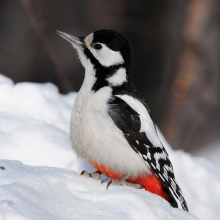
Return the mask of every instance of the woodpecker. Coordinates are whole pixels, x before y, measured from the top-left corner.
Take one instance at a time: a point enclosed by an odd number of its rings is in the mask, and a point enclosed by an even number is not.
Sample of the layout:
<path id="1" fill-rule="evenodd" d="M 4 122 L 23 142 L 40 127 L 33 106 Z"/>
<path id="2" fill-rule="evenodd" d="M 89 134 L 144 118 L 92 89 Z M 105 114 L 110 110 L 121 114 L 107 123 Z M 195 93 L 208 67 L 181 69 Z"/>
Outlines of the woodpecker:
<path id="1" fill-rule="evenodd" d="M 148 107 L 143 97 L 133 84 L 129 78 L 131 62 L 131 56 L 129 42 L 124 36 L 112 30 L 104 30 L 96 31 L 85 37 L 77 37 L 67 33 L 57 31 L 59 35 L 72 44 L 77 51 L 81 62 L 85 70 L 85 77 L 80 90 L 75 100 L 72 112 L 70 126 L 70 136 L 73 147 L 78 155 L 85 159 L 92 166 L 97 169 L 98 173 L 109 177 L 103 180 L 108 182 L 107 187 L 111 184 L 120 185 L 129 185 L 138 188 L 142 188 L 160 196 L 168 201 L 172 206 L 177 208 L 181 205 L 184 210 L 188 211 L 187 204 L 183 196 L 180 188 L 176 182 L 172 165 L 169 158 L 168 154 L 159 138 L 154 121 L 153 121 Z"/>

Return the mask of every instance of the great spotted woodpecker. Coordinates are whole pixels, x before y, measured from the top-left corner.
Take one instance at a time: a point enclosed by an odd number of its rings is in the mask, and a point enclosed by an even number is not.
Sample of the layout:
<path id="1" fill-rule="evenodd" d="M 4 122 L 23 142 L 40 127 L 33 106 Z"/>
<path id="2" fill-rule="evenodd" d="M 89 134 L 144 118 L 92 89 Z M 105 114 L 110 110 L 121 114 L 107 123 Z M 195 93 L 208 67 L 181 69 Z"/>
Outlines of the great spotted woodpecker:
<path id="1" fill-rule="evenodd" d="M 111 30 L 100 30 L 92 33 L 85 37 L 78 37 L 58 31 L 58 34 L 66 40 L 70 42 L 77 51 L 81 62 L 85 69 L 85 76 L 84 81 L 75 101 L 71 117 L 70 134 L 73 147 L 78 154 L 86 160 L 101 173 L 107 176 L 108 187 L 112 183 L 122 185 L 132 185 L 138 188 L 144 188 L 149 191 L 160 196 L 170 202 L 173 207 L 179 207 L 179 203 L 184 210 L 188 211 L 187 204 L 178 185 L 175 180 L 172 164 L 165 149 L 158 136 L 157 131 L 149 110 L 143 97 L 129 79 L 131 58 L 130 49 L 128 41 L 123 35 Z"/>

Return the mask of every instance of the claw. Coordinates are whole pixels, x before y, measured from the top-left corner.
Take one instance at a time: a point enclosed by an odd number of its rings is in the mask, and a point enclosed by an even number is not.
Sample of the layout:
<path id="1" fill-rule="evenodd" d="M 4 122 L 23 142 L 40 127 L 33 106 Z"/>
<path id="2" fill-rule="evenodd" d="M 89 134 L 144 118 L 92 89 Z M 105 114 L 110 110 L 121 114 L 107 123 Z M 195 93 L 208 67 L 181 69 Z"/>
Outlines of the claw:
<path id="1" fill-rule="evenodd" d="M 137 189 L 144 188 L 142 189 L 146 190 L 145 186 L 141 184 L 138 184 L 130 183 L 126 181 L 129 177 L 128 173 L 127 175 L 124 176 L 117 180 L 112 179 L 110 178 L 106 178 L 101 181 L 101 183 L 103 183 L 107 182 L 106 190 L 108 190 L 108 189 L 111 184 L 114 185 L 125 186 L 129 186 Z M 81 175 L 88 177 L 89 177 L 99 180 L 101 179 L 101 174 L 103 174 L 99 171 L 96 171 L 92 173 L 90 173 L 85 170 L 81 172 Z"/>
<path id="2" fill-rule="evenodd" d="M 106 189 L 107 191 L 108 188 L 112 183 L 113 182 L 111 178 L 107 184 Z"/>
<path id="3" fill-rule="evenodd" d="M 106 191 L 111 184 L 112 184 L 113 180 L 110 178 L 106 178 L 102 180 L 101 183 L 101 184 L 107 182 Z"/>
<path id="4" fill-rule="evenodd" d="M 140 184 L 139 183 L 140 187 L 141 188 L 143 188 L 146 192 L 146 189 L 144 185 Z"/>
<path id="5" fill-rule="evenodd" d="M 110 178 L 106 178 L 102 180 L 101 183 L 107 182 L 111 180 Z"/>
<path id="6" fill-rule="evenodd" d="M 82 171 L 80 175 L 87 176 L 87 177 L 91 177 L 91 174 L 89 173 L 85 170 L 83 171 Z"/>
<path id="7" fill-rule="evenodd" d="M 142 184 L 136 184 L 130 183 L 126 181 L 129 177 L 129 175 L 126 175 L 122 177 L 118 180 L 116 180 L 109 178 L 104 179 L 100 182 L 102 183 L 107 182 L 106 191 L 112 183 L 112 185 L 128 186 L 136 188 L 137 189 L 142 188 L 146 189 L 145 188 Z"/>
<path id="8" fill-rule="evenodd" d="M 92 173 L 90 173 L 85 170 L 83 171 L 82 171 L 80 175 L 86 176 L 87 177 L 91 177 L 95 179 L 100 180 L 101 178 L 101 174 L 103 174 L 99 171 L 96 171 Z"/>
<path id="9" fill-rule="evenodd" d="M 129 175 L 128 174 L 124 176 L 117 181 L 122 181 L 120 182 L 125 181 L 128 179 Z"/>
<path id="10" fill-rule="evenodd" d="M 99 180 L 101 180 L 101 174 L 103 174 L 99 171 L 94 171 L 96 172 L 90 173 L 90 174 L 92 178 Z"/>

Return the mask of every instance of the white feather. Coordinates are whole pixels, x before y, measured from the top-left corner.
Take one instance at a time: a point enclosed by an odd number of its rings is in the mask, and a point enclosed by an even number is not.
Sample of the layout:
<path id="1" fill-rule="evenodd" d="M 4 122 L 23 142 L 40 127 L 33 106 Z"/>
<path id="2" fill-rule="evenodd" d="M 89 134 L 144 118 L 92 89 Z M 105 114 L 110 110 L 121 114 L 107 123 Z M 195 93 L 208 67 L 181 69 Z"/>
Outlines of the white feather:
<path id="1" fill-rule="evenodd" d="M 115 95 L 119 98 L 126 102 L 132 109 L 138 113 L 140 118 L 141 124 L 140 132 L 145 132 L 148 138 L 153 145 L 158 147 L 162 147 L 161 141 L 160 140 L 155 129 L 154 123 L 153 122 L 147 110 L 143 104 L 138 100 L 128 95 Z"/>
<path id="2" fill-rule="evenodd" d="M 123 68 L 119 68 L 121 69 L 117 70 L 115 74 L 107 79 L 107 80 L 111 85 L 115 86 L 119 86 L 123 84 L 123 83 L 127 81 L 127 79 L 126 70 Z"/>

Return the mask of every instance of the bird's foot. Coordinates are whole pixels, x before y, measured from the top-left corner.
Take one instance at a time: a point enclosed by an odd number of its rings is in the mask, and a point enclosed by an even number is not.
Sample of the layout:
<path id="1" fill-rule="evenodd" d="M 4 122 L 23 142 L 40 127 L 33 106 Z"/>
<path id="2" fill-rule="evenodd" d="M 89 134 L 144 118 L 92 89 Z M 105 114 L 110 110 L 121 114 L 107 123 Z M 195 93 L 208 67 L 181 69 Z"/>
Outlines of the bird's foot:
<path id="1" fill-rule="evenodd" d="M 85 170 L 81 172 L 81 175 L 94 178 L 94 179 L 101 180 L 101 174 L 103 174 L 99 171 L 97 171 L 90 173 Z"/>
<path id="2" fill-rule="evenodd" d="M 128 179 L 129 175 L 126 175 L 124 176 L 118 180 L 110 179 L 112 178 L 107 178 L 102 180 L 101 183 L 107 182 L 106 191 L 110 185 L 123 186 L 128 186 L 138 189 L 142 188 L 146 189 L 145 188 L 142 184 L 138 184 L 130 183 L 126 181 Z"/>

